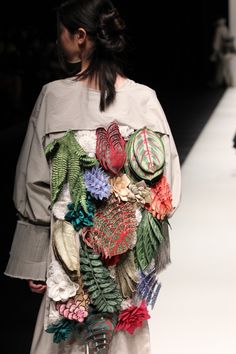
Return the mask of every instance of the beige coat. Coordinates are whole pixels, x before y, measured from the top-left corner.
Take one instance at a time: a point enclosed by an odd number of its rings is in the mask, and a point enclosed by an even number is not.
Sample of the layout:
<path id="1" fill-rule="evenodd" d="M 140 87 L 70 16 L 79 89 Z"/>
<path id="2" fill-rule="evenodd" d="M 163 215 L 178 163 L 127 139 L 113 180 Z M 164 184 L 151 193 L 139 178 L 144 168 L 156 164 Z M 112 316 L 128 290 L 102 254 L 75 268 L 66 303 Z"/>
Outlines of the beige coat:
<path id="1" fill-rule="evenodd" d="M 105 127 L 115 119 L 120 126 L 129 126 L 136 129 L 146 126 L 163 134 L 166 158 L 165 174 L 171 187 L 174 211 L 180 202 L 180 170 L 179 159 L 171 132 L 164 113 L 154 91 L 148 87 L 127 79 L 117 91 L 115 102 L 104 112 L 99 112 L 99 104 L 100 96 L 99 92 L 93 89 L 89 89 L 82 83 L 69 78 L 52 82 L 44 86 L 36 103 L 30 119 L 26 135 L 18 161 L 15 178 L 14 201 L 19 216 L 10 253 L 10 258 L 5 273 L 9 276 L 23 279 L 46 280 L 47 260 L 50 241 L 51 222 L 50 199 L 50 169 L 43 150 L 45 146 L 56 138 L 63 135 L 67 130 L 94 130 L 101 126 Z M 148 336 L 148 328 L 146 323 L 133 337 L 119 332 L 115 336 L 110 350 L 112 354 L 120 353 L 127 354 L 146 354 L 150 352 Z M 51 335 L 43 334 L 43 314 L 45 304 L 43 300 L 42 309 L 36 327 L 34 341 L 31 354 L 73 353 L 51 343 Z M 83 353 L 77 349 L 76 353 Z"/>

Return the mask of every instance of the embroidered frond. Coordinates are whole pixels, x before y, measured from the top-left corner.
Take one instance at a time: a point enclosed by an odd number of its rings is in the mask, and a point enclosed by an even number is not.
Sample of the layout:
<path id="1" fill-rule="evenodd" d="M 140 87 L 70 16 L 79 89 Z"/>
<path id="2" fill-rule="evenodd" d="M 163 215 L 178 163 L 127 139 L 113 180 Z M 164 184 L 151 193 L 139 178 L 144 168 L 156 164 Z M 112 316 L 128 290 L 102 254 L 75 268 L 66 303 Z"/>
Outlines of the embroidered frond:
<path id="1" fill-rule="evenodd" d="M 52 178 L 51 183 L 52 187 L 52 204 L 54 204 L 57 199 L 62 187 L 68 180 L 70 192 L 73 204 L 77 207 L 80 202 L 85 211 L 87 211 L 86 200 L 86 189 L 83 177 L 83 173 L 85 168 L 91 167 L 97 164 L 97 160 L 88 156 L 81 146 L 77 142 L 73 131 L 69 131 L 61 138 L 57 139 L 45 148 L 45 153 L 48 159 L 51 159 L 52 167 Z"/>
<path id="2" fill-rule="evenodd" d="M 162 222 L 153 217 L 151 213 L 146 210 L 144 210 L 142 214 L 142 219 L 138 226 L 137 231 L 137 242 L 135 248 L 135 255 L 138 266 L 143 270 L 150 264 L 155 255 L 160 244 L 163 240 L 162 229 Z"/>
<path id="3" fill-rule="evenodd" d="M 52 189 L 52 202 L 53 204 L 56 200 L 62 188 L 64 183 L 66 183 L 67 174 L 68 160 L 68 155 L 66 145 L 63 143 L 61 143 L 58 148 L 56 153 L 53 159 L 52 160 Z"/>
<path id="4" fill-rule="evenodd" d="M 116 198 L 111 198 L 99 208 L 95 214 L 94 225 L 88 231 L 86 235 L 86 242 L 97 252 L 108 258 L 125 253 L 128 249 L 132 248 L 133 241 L 136 235 L 135 231 L 137 224 L 135 214 L 135 209 L 133 203 L 123 202 L 118 203 Z"/>
<path id="5" fill-rule="evenodd" d="M 146 273 L 141 272 L 141 279 L 138 285 L 137 290 L 137 295 L 140 299 L 144 299 L 145 300 L 147 305 L 151 305 L 152 309 L 153 309 L 160 290 L 161 289 L 161 285 L 158 281 L 156 271 L 154 268 L 149 274 L 144 274 Z"/>
<path id="6" fill-rule="evenodd" d="M 122 256 L 121 260 L 117 265 L 115 268 L 116 280 L 118 286 L 121 291 L 123 298 L 130 298 L 136 290 L 136 287 L 139 280 L 139 278 L 135 264 L 134 257 L 134 255 L 132 251 L 131 251 L 126 254 Z"/>
<path id="7" fill-rule="evenodd" d="M 121 305 L 122 299 L 121 295 L 114 281 L 110 276 L 108 269 L 104 267 L 99 255 L 94 253 L 92 249 L 89 249 L 83 242 L 80 251 L 80 267 L 82 275 L 84 285 L 86 289 L 89 294 L 91 300 L 96 309 L 101 312 L 107 312 L 111 313 L 119 311 Z"/>
<path id="8" fill-rule="evenodd" d="M 49 158 L 51 154 L 55 153 L 55 150 L 58 149 L 59 145 L 58 143 L 58 139 L 55 139 L 55 140 L 47 145 L 44 150 L 46 157 Z"/>

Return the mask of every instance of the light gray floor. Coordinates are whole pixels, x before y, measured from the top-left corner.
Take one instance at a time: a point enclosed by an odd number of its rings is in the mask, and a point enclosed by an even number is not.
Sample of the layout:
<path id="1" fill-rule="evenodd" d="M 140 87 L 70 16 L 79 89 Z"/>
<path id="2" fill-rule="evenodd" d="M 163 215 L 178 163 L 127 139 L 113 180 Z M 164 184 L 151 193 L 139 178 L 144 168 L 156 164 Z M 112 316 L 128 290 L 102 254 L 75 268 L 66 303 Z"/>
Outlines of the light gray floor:
<path id="1" fill-rule="evenodd" d="M 230 88 L 225 93 L 189 154 L 182 167 L 182 202 L 176 213 L 170 221 L 172 227 L 171 236 L 171 246 L 172 264 L 159 276 L 162 286 L 150 323 L 152 354 L 236 354 L 236 348 L 236 151 L 232 146 L 232 140 L 236 127 L 236 88 Z"/>

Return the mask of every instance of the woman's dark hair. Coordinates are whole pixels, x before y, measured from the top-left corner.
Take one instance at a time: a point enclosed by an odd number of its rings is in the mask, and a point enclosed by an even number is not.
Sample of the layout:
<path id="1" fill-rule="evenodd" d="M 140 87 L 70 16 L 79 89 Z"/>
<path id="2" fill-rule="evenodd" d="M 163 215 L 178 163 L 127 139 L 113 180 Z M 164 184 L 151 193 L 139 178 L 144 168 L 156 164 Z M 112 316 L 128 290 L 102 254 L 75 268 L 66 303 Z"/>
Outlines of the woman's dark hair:
<path id="1" fill-rule="evenodd" d="M 62 4 L 57 10 L 57 16 L 58 24 L 65 26 L 70 33 L 74 34 L 80 27 L 85 29 L 89 38 L 93 42 L 93 47 L 88 59 L 90 63 L 86 70 L 76 75 L 77 79 L 87 79 L 91 80 L 94 78 L 101 92 L 100 106 L 100 110 L 103 111 L 114 101 L 116 93 L 115 88 L 116 74 L 124 75 L 122 69 L 122 57 L 125 47 L 124 31 L 125 25 L 118 12 L 110 0 L 69 0 Z"/>

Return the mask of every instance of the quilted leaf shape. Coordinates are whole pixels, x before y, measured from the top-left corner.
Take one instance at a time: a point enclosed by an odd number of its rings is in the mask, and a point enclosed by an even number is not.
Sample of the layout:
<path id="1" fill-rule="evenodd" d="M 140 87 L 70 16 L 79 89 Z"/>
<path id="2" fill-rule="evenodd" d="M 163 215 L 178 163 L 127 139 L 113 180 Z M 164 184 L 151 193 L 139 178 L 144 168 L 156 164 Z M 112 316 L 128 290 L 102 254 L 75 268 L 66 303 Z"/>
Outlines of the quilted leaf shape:
<path id="1" fill-rule="evenodd" d="M 54 225 L 53 229 L 52 240 L 52 246 L 56 257 L 61 263 L 64 269 L 69 276 L 73 281 L 77 281 L 79 274 L 79 256 L 78 249 L 76 241 L 76 232 L 71 224 L 63 220 L 57 220 Z"/>
<path id="2" fill-rule="evenodd" d="M 160 136 L 149 128 L 138 129 L 135 133 L 133 133 L 126 145 L 127 159 L 125 165 L 125 169 L 126 173 L 132 176 L 137 180 L 144 180 L 150 183 L 157 179 L 157 178 L 163 171 L 165 160 L 165 155 L 164 146 Z"/>
<path id="3" fill-rule="evenodd" d="M 126 159 L 125 142 L 121 134 L 120 133 L 119 128 L 116 122 L 112 122 L 107 129 L 102 127 L 97 129 L 96 132 L 97 139 L 96 144 L 96 156 L 102 167 L 107 171 L 115 175 L 117 175 L 120 171 L 124 165 Z"/>
<path id="4" fill-rule="evenodd" d="M 117 255 L 125 253 L 131 247 L 136 234 L 135 230 L 137 224 L 135 216 L 135 208 L 133 203 L 125 202 L 117 202 L 117 198 L 111 198 L 99 208 L 95 214 L 94 223 L 93 227 L 89 228 L 85 236 L 85 242 L 89 244 L 96 252 L 101 253 L 106 258 L 110 258 Z"/>

